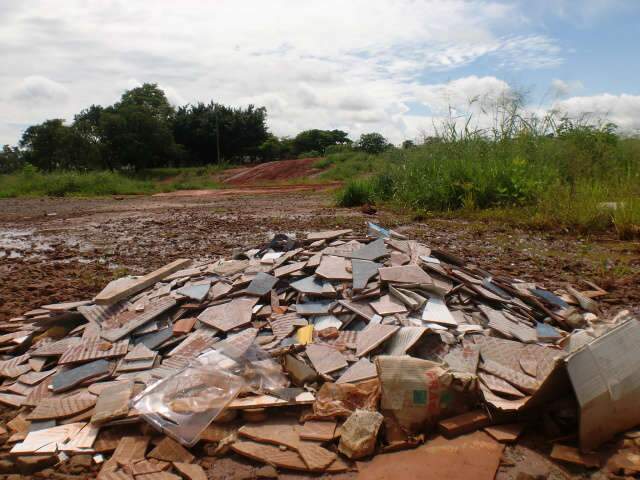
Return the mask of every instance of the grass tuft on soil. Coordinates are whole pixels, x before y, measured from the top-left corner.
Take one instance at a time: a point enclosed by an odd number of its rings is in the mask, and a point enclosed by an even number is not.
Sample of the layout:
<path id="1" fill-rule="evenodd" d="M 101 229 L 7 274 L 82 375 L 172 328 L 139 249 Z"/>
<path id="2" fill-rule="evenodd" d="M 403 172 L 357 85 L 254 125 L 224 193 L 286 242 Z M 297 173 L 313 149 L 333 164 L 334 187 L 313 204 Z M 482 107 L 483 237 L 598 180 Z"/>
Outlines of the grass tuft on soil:
<path id="1" fill-rule="evenodd" d="M 348 207 L 376 202 L 415 212 L 451 213 L 461 215 L 482 210 L 494 218 L 544 228 L 564 227 L 585 232 L 614 229 L 620 238 L 627 239 L 640 236 L 640 139 L 619 137 L 610 126 L 595 127 L 579 125 L 561 129 L 552 134 L 534 134 L 524 128 L 512 135 L 490 138 L 481 134 L 431 138 L 423 145 L 407 149 L 391 149 L 379 155 L 368 155 L 358 152 L 329 155 L 324 163 L 330 168 L 323 176 L 346 181 L 346 185 L 337 195 L 337 205 Z"/>
<path id="2" fill-rule="evenodd" d="M 192 189 L 217 188 L 221 185 L 212 177 L 221 170 L 223 166 L 182 168 L 162 168 L 129 173 L 105 171 L 90 171 L 86 172 L 68 171 L 60 171 L 45 173 L 28 166 L 18 173 L 7 175 L 0 175 L 0 198 L 6 198 L 32 196 L 43 196 L 58 197 L 73 196 L 86 197 L 95 196 L 149 194 L 179 190 Z"/>

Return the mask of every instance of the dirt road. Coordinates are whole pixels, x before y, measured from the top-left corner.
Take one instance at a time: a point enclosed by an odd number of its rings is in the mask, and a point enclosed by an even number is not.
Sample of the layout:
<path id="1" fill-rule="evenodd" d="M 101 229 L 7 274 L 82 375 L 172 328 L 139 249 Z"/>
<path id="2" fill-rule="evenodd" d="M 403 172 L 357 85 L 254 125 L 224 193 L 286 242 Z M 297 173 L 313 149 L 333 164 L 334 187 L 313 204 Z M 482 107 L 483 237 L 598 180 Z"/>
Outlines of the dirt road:
<path id="1" fill-rule="evenodd" d="M 208 258 L 231 254 L 236 246 L 248 247 L 265 240 L 273 233 L 349 227 L 363 232 L 366 219 L 395 228 L 434 247 L 440 246 L 474 261 L 489 270 L 508 273 L 526 280 L 539 280 L 552 287 L 569 282 L 578 283 L 581 279 L 593 281 L 612 292 L 604 300 L 613 311 L 629 306 L 637 311 L 640 303 L 640 245 L 618 241 L 609 236 L 580 238 L 570 233 L 548 233 L 521 231 L 498 224 L 435 219 L 421 220 L 383 210 L 373 217 L 365 215 L 356 209 L 342 209 L 333 207 L 330 194 L 309 191 L 280 192 L 276 195 L 240 192 L 235 195 L 109 198 L 99 199 L 7 199 L 0 201 L 0 322 L 16 316 L 28 309 L 44 304 L 91 297 L 110 279 L 125 273 L 140 274 L 180 257 Z"/>

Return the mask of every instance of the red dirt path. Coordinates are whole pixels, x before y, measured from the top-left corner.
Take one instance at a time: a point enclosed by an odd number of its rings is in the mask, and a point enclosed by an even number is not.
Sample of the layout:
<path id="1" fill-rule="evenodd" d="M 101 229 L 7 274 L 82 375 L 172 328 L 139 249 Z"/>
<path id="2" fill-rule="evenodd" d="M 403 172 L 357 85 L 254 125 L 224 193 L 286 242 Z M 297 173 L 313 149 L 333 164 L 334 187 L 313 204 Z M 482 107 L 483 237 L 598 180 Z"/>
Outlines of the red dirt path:
<path id="1" fill-rule="evenodd" d="M 264 163 L 256 166 L 240 169 L 234 169 L 233 173 L 225 178 L 224 182 L 228 184 L 239 185 L 254 184 L 264 182 L 289 180 L 298 178 L 309 177 L 321 171 L 313 166 L 320 158 L 303 158 L 305 159 L 283 160 Z"/>

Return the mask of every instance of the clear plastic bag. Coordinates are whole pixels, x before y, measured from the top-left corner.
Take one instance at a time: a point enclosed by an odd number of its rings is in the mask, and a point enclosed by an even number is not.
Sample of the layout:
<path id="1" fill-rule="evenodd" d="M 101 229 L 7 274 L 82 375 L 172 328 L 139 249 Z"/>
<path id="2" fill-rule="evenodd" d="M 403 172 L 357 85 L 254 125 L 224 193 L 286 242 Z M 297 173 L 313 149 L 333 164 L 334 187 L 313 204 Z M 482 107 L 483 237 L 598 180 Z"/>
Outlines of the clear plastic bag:
<path id="1" fill-rule="evenodd" d="M 182 370 L 161 380 L 150 386 L 132 400 L 133 406 L 147 422 L 186 446 L 193 446 L 207 427 L 241 392 L 259 392 L 284 387 L 287 382 L 280 366 L 265 352 L 251 342 L 234 342 L 232 337 L 216 345 L 216 349 L 203 354 Z M 247 336 L 247 331 L 237 335 Z"/>

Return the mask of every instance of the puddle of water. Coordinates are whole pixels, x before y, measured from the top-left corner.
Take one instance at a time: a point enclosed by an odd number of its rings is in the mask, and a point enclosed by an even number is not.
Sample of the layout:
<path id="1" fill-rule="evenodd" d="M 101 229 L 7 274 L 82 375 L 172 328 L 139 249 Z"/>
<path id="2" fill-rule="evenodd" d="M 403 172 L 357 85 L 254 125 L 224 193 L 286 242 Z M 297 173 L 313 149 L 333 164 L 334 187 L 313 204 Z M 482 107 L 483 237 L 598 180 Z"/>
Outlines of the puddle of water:
<path id="1" fill-rule="evenodd" d="M 70 238 L 66 236 L 45 236 L 36 234 L 34 229 L 0 229 L 0 258 L 8 259 L 27 258 L 45 258 L 46 254 L 55 250 L 52 245 L 57 244 L 61 241 L 71 248 L 76 248 L 82 252 L 90 252 L 94 249 L 91 245 L 76 238 Z"/>

